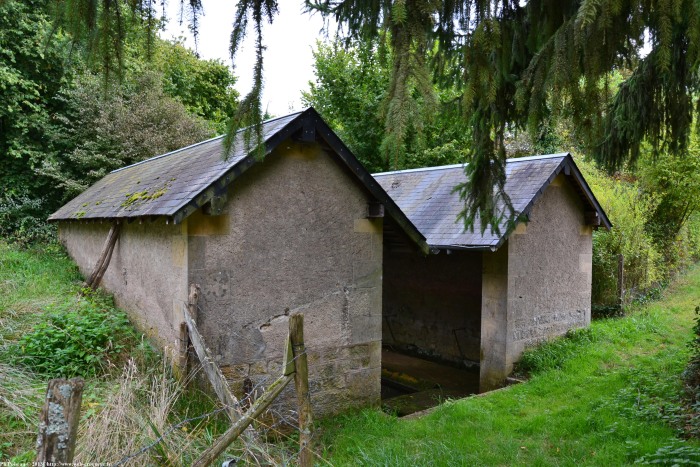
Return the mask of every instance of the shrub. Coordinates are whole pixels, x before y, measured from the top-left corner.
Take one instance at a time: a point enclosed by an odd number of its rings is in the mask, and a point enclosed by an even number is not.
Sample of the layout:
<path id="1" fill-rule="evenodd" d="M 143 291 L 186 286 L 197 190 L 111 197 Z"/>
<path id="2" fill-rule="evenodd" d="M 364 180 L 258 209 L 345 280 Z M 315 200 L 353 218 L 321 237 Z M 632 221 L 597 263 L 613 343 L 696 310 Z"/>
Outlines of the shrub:
<path id="1" fill-rule="evenodd" d="M 4 237 L 11 242 L 23 247 L 36 243 L 47 243 L 55 238 L 55 228 L 46 221 L 48 211 L 45 200 L 32 198 L 25 195 L 14 195 L 9 193 L 0 196 L 0 236 Z"/>
<path id="2" fill-rule="evenodd" d="M 647 223 L 657 204 L 653 196 L 642 194 L 633 178 L 622 177 L 612 178 L 585 161 L 577 161 L 595 195 L 613 224 L 613 229 L 609 232 L 602 229 L 594 232 L 593 239 L 592 292 L 592 302 L 597 305 L 607 305 L 617 303 L 617 266 L 619 253 L 624 256 L 624 288 L 632 297 L 641 296 L 660 282 L 664 281 L 665 277 L 661 256 L 646 229 Z"/>
<path id="3" fill-rule="evenodd" d="M 92 294 L 78 300 L 69 300 L 47 307 L 45 320 L 36 326 L 10 347 L 9 352 L 15 362 L 45 375 L 70 377 L 77 376 L 95 376 L 104 374 L 118 361 L 122 360 L 129 346 L 137 341 L 136 334 L 124 313 L 113 308 L 106 297 L 98 294 Z"/>
<path id="4" fill-rule="evenodd" d="M 700 396 L 700 306 L 696 306 L 695 311 L 695 324 L 693 327 L 693 339 L 689 342 L 688 346 L 691 352 L 690 360 L 683 374 L 683 378 L 686 386 L 686 392 L 692 403 L 697 403 Z"/>

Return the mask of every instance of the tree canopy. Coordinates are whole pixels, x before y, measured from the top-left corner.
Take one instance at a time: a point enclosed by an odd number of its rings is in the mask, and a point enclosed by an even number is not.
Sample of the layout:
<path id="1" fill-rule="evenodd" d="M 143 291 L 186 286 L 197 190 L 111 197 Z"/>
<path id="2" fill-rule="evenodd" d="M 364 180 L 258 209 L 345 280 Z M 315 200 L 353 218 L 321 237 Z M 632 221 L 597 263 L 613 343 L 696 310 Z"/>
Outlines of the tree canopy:
<path id="1" fill-rule="evenodd" d="M 112 44 L 111 53 L 119 53 L 121 70 L 111 76 L 120 80 L 105 79 L 110 66 L 118 66 L 110 59 L 103 61 L 86 52 L 97 44 L 99 32 L 63 27 L 64 18 L 55 15 L 57 11 L 68 11 L 68 4 L 49 0 L 0 0 L 0 209 L 18 219 L 29 217 L 42 224 L 51 211 L 111 170 L 196 142 L 225 131 L 228 120 L 235 110 L 238 94 L 233 88 L 235 79 L 229 67 L 217 60 L 202 60 L 179 43 L 142 35 L 142 28 L 148 18 L 130 14 L 127 3 L 114 2 L 110 7 L 119 8 L 122 17 L 121 42 Z M 10 222 L 6 216 L 0 233 L 17 230 L 18 222 Z M 72 2 L 74 8 L 85 8 L 91 4 L 101 12 L 99 2 Z"/>
<path id="2" fill-rule="evenodd" d="M 498 217 L 514 215 L 505 191 L 505 134 L 518 129 L 536 133 L 552 116 L 567 115 L 583 138 L 588 153 L 610 171 L 637 160 L 642 143 L 649 143 L 654 152 L 680 153 L 687 147 L 693 119 L 700 107 L 697 95 L 700 34 L 700 4 L 693 0 L 306 0 L 307 9 L 336 20 L 340 37 L 350 43 L 377 40 L 390 49 L 394 58 L 383 108 L 385 132 L 383 150 L 394 151 L 414 129 L 440 110 L 434 92 L 434 83 L 458 87 L 461 96 L 450 104 L 459 106 L 472 136 L 465 183 L 458 187 L 465 203 L 464 227 L 473 228 L 478 215 L 481 229 L 497 225 Z M 243 99 L 229 130 L 262 120 L 260 101 L 263 78 L 263 22 L 272 22 L 278 10 L 278 0 L 238 0 L 231 39 L 231 51 L 234 56 L 251 23 L 255 36 L 258 61 L 253 71 L 255 84 L 250 94 Z M 75 1 L 58 1 L 74 14 L 71 22 L 111 43 L 119 42 L 122 11 L 128 9 L 148 25 L 156 15 L 156 0 L 123 0 Z M 201 0 L 179 0 L 192 12 L 194 32 L 202 9 Z M 632 70 L 617 89 L 611 89 L 609 74 L 618 69 Z M 641 54 L 647 37 L 649 53 Z"/>
<path id="3" fill-rule="evenodd" d="M 366 42 L 345 46 L 337 41 L 332 44 L 318 43 L 314 52 L 316 81 L 310 84 L 310 91 L 302 93 L 302 102 L 315 108 L 343 140 L 367 169 L 373 172 L 441 165 L 465 162 L 470 140 L 469 126 L 460 116 L 459 108 L 448 104 L 455 99 L 457 92 L 454 88 L 441 89 L 435 86 L 437 101 L 441 108 L 428 122 L 420 122 L 418 115 L 410 119 L 406 136 L 386 151 L 377 150 L 387 143 L 383 123 L 386 101 L 393 58 L 389 51 L 379 49 L 377 42 Z"/>

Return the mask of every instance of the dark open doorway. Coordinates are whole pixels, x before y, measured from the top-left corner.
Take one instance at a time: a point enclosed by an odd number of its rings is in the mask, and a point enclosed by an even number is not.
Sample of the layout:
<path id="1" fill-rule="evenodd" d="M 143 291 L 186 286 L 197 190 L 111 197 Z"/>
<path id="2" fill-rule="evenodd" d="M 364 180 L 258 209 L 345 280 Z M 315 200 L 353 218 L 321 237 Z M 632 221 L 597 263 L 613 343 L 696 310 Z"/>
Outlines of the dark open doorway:
<path id="1" fill-rule="evenodd" d="M 387 245 L 385 233 L 383 272 L 383 304 L 382 401 L 387 410 L 403 415 L 435 405 L 444 399 L 461 397 L 478 392 L 481 324 L 482 257 L 480 252 L 457 251 L 444 251 L 426 256 L 414 251 L 396 248 L 394 243 Z"/>

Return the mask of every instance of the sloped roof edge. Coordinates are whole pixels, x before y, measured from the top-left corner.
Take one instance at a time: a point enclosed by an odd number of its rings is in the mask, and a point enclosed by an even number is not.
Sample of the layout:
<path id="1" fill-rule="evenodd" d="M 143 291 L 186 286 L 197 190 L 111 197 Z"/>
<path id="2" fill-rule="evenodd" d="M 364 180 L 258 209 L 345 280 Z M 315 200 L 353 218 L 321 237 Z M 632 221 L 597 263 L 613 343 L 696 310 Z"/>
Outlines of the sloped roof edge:
<path id="1" fill-rule="evenodd" d="M 322 136 L 325 141 L 336 153 L 357 179 L 369 192 L 373 196 L 384 205 L 386 210 L 422 252 L 427 254 L 429 250 L 425 238 L 372 176 L 356 158 L 342 141 L 326 123 L 312 106 L 301 112 L 283 128 L 274 134 L 265 142 L 266 146 L 265 156 L 269 155 L 277 146 L 292 135 L 300 130 L 311 131 L 311 127 Z M 235 179 L 244 173 L 257 162 L 254 155 L 250 154 L 241 161 L 232 167 L 216 181 L 204 189 L 190 201 L 182 206 L 174 215 L 174 221 L 178 223 L 191 214 L 213 197 L 215 193 L 224 189 Z"/>
<path id="2" fill-rule="evenodd" d="M 383 204 L 386 210 L 401 228 L 424 254 L 429 254 L 429 248 L 425 237 L 398 206 L 388 193 L 384 189 L 355 157 L 342 141 L 313 108 L 308 109 L 313 111 L 317 120 L 316 127 L 320 134 L 357 178 L 377 200 Z"/>
<path id="3" fill-rule="evenodd" d="M 608 230 L 612 229 L 612 225 L 602 207 L 597 200 L 575 162 L 570 152 L 549 155 L 507 159 L 507 162 L 515 163 L 550 158 L 560 157 L 564 156 L 561 162 L 548 178 L 523 210 L 519 213 L 517 213 L 518 217 L 524 216 L 527 217 L 536 203 L 544 193 L 544 192 L 554 179 L 563 172 L 567 176 L 572 176 L 578 187 L 584 196 L 585 201 L 589 202 L 589 207 L 593 208 L 599 218 L 602 225 Z M 502 246 L 515 228 L 522 221 L 518 220 L 512 224 L 508 230 L 502 234 L 497 244 L 491 247 L 492 250 L 496 250 Z"/>

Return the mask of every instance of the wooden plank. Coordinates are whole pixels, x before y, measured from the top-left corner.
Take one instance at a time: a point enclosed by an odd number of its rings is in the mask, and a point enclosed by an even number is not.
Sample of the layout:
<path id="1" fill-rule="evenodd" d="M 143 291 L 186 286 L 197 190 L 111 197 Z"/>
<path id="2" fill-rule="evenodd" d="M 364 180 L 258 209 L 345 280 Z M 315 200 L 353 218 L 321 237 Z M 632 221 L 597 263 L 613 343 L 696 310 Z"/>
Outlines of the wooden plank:
<path id="1" fill-rule="evenodd" d="M 68 380 L 62 378 L 50 380 L 48 384 L 44 405 L 40 415 L 39 432 L 36 445 L 37 453 L 34 465 L 68 465 L 72 463 L 80 415 L 80 411 L 84 381 L 81 377 Z"/>
<path id="2" fill-rule="evenodd" d="M 298 404 L 299 426 L 299 442 L 300 446 L 299 463 L 300 467 L 309 467 L 313 466 L 314 460 L 314 454 L 312 448 L 313 420 L 309 389 L 308 376 L 308 365 L 304 342 L 303 321 L 303 314 L 291 314 L 289 321 L 289 334 L 294 356 L 294 361 L 295 371 L 294 375 Z"/>
<path id="3" fill-rule="evenodd" d="M 111 227 L 101 252 L 91 274 L 84 285 L 94 290 L 96 290 L 110 262 L 113 251 L 120 232 L 120 225 L 118 222 L 114 222 Z"/>
<path id="4" fill-rule="evenodd" d="M 294 359 L 294 355 L 291 342 L 290 336 L 288 335 L 285 342 L 285 347 L 284 351 L 283 364 L 282 366 L 283 370 L 283 375 L 289 375 L 293 374 L 295 370 Z"/>
<path id="5" fill-rule="evenodd" d="M 292 380 L 293 376 L 289 375 L 282 375 L 269 386 L 262 396 L 257 399 L 246 413 L 237 421 L 198 458 L 192 465 L 195 467 L 206 467 L 212 464 L 217 457 L 237 438 L 241 435 L 246 428 L 268 407 L 287 385 Z"/>
<path id="6" fill-rule="evenodd" d="M 204 341 L 186 307 L 184 307 L 184 315 L 189 334 L 190 339 L 204 371 L 220 401 L 228 408 L 227 412 L 232 421 L 238 420 L 240 413 L 239 404 L 237 399 L 231 392 L 229 387 L 220 369 L 211 356 L 209 349 L 205 346 Z"/>

